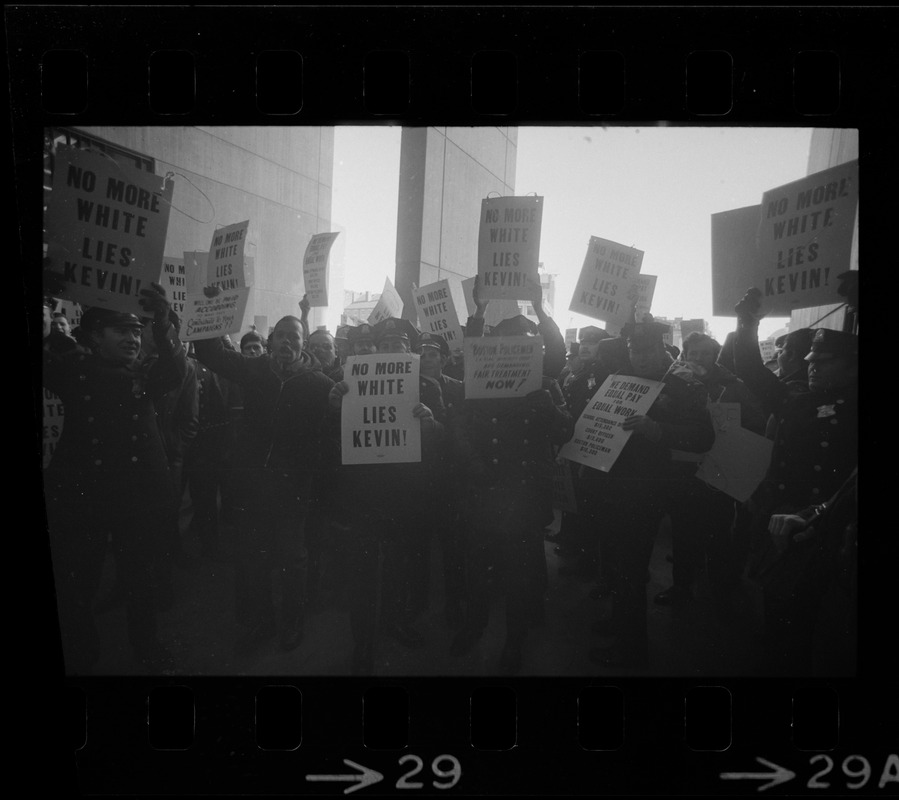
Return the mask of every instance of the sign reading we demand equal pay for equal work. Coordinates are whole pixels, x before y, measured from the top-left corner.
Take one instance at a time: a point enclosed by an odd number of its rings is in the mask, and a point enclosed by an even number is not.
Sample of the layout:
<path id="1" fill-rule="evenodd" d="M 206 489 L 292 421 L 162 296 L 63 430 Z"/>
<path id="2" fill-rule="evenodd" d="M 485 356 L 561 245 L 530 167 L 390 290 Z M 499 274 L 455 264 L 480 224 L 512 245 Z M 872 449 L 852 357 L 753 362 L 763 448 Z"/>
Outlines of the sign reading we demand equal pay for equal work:
<path id="1" fill-rule="evenodd" d="M 610 471 L 633 432 L 622 429 L 623 421 L 633 415 L 646 413 L 662 390 L 663 382 L 630 376 L 614 374 L 607 378 L 590 401 L 576 423 L 572 439 L 561 448 L 559 456 L 605 472 Z"/>
<path id="2" fill-rule="evenodd" d="M 378 354 L 348 357 L 343 374 L 350 390 L 343 397 L 341 411 L 341 442 L 342 464 L 375 464 L 421 462 L 421 423 L 412 413 L 419 400 L 419 355 L 405 353 L 400 354 Z"/>

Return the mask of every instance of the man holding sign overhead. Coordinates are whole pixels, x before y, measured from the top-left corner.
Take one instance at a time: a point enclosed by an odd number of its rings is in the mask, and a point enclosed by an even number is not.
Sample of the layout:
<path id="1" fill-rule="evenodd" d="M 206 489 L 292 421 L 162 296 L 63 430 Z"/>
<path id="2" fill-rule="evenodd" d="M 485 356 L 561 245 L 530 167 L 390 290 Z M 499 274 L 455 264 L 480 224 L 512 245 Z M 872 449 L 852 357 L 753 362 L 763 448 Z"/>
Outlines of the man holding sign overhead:
<path id="1" fill-rule="evenodd" d="M 325 449 L 323 438 L 326 432 L 327 398 L 333 382 L 324 375 L 317 360 L 303 350 L 303 330 L 300 319 L 288 315 L 277 322 L 270 338 L 270 353 L 252 358 L 225 348 L 220 338 L 199 340 L 195 344 L 197 360 L 217 374 L 241 386 L 244 398 L 244 416 L 235 450 L 241 455 L 237 503 L 245 507 L 244 522 L 239 532 L 241 559 L 247 570 L 249 628 L 236 640 L 235 655 L 247 656 L 278 633 L 280 649 L 290 652 L 300 644 L 303 634 L 306 557 L 304 527 L 309 502 L 312 473 Z M 272 570 L 276 570 L 281 583 L 281 606 L 276 613 L 272 596 Z"/>
<path id="2" fill-rule="evenodd" d="M 527 353 L 527 339 L 532 340 L 537 362 L 516 361 L 514 369 L 505 369 L 498 359 L 493 374 L 517 373 L 514 378 L 485 381 L 480 399 L 472 399 L 467 389 L 482 367 L 466 356 L 466 395 L 451 426 L 455 456 L 465 473 L 465 503 L 468 563 L 469 605 L 466 622 L 452 643 L 450 654 L 460 656 L 474 649 L 489 621 L 488 583 L 491 566 L 504 573 L 506 600 L 506 639 L 500 658 L 500 670 L 507 675 L 520 671 L 527 628 L 542 623 L 544 595 L 547 579 L 542 529 L 552 521 L 552 480 L 555 449 L 571 436 L 571 422 L 556 381 L 541 374 L 536 325 L 521 315 L 500 322 L 489 336 L 467 342 L 511 359 Z M 529 388 L 535 376 L 537 388 Z"/>

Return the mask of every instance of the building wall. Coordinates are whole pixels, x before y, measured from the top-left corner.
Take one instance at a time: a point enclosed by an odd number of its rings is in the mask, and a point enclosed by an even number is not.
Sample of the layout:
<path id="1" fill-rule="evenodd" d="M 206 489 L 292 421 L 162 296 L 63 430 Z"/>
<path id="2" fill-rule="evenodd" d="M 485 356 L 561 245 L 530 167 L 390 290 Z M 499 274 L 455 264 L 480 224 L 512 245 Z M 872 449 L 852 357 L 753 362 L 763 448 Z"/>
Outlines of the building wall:
<path id="1" fill-rule="evenodd" d="M 855 129 L 813 129 L 811 138 L 807 174 L 812 174 L 858 158 L 859 154 L 859 131 Z M 810 326 L 842 330 L 846 320 L 846 310 L 837 303 L 823 306 L 794 310 L 791 315 L 789 330 L 794 330 Z M 858 216 L 857 214 L 854 228 L 852 245 L 850 255 L 850 269 L 858 270 Z"/>
<path id="2" fill-rule="evenodd" d="M 456 308 L 464 324 L 466 307 L 460 281 L 477 273 L 477 248 L 481 201 L 492 191 L 504 196 L 514 195 L 517 148 L 517 128 L 487 127 L 404 127 L 402 131 L 399 186 L 395 285 L 405 304 L 404 315 L 415 322 L 412 285 L 422 286 L 443 279 L 449 280 Z"/>
<path id="3" fill-rule="evenodd" d="M 330 230 L 333 171 L 334 130 L 329 127 L 125 127 L 95 126 L 80 130 L 155 158 L 157 175 L 174 172 L 175 185 L 165 255 L 179 258 L 185 250 L 208 251 L 215 228 L 250 219 L 246 255 L 254 257 L 254 283 L 241 329 L 246 329 L 256 316 L 265 316 L 272 325 L 280 316 L 299 313 L 297 305 L 303 294 L 302 258 L 311 235 Z M 335 274 L 332 263 L 331 293 L 339 297 L 343 277 Z M 310 320 L 313 328 L 320 323 L 321 310 L 313 309 Z"/>

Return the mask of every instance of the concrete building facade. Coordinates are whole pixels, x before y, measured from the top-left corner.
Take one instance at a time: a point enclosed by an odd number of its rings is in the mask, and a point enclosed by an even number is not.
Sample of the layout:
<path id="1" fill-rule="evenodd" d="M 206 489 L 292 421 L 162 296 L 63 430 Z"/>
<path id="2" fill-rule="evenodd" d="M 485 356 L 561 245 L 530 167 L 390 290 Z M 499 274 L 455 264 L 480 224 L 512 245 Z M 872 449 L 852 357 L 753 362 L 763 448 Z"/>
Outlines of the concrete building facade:
<path id="1" fill-rule="evenodd" d="M 246 255 L 253 259 L 253 285 L 241 330 L 245 330 L 259 316 L 272 323 L 285 314 L 299 314 L 298 303 L 303 294 L 302 258 L 311 235 L 331 230 L 334 128 L 313 126 L 253 127 L 227 126 L 141 127 L 95 126 L 78 128 L 74 131 L 146 156 L 158 176 L 173 172 L 175 185 L 165 250 L 167 257 L 181 257 L 184 251 L 208 251 L 215 228 L 246 220 L 250 222 Z M 342 298 L 343 276 L 332 257 L 328 296 Z M 324 310 L 312 309 L 309 320 L 313 328 L 322 323 Z"/>
<path id="2" fill-rule="evenodd" d="M 419 287 L 448 278 L 457 311 L 464 324 L 467 309 L 460 281 L 476 274 L 479 224 L 481 201 L 491 192 L 504 196 L 514 195 L 517 148 L 517 128 L 495 127 L 430 127 L 403 127 L 401 142 L 397 229 L 395 286 L 405 303 L 404 315 L 415 323 L 416 318 L 412 294 L 413 284 Z"/>

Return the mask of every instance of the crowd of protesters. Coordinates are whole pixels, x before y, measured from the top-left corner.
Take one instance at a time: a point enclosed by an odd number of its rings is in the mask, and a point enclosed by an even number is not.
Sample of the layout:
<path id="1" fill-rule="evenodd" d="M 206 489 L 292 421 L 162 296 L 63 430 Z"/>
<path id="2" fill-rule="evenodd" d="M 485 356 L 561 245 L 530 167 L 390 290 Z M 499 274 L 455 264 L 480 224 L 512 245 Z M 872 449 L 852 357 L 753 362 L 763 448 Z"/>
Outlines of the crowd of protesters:
<path id="1" fill-rule="evenodd" d="M 596 668 L 644 669 L 653 657 L 647 632 L 647 578 L 653 546 L 663 520 L 671 520 L 672 584 L 651 600 L 662 607 L 689 604 L 702 574 L 718 609 L 726 614 L 747 581 L 755 581 L 764 596 L 764 650 L 750 670 L 761 675 L 813 675 L 812 653 L 823 626 L 849 655 L 855 650 L 858 336 L 830 329 L 797 330 L 778 340 L 778 363 L 764 365 L 758 347 L 759 295 L 750 291 L 737 307 L 737 326 L 722 345 L 706 334 L 689 334 L 681 352 L 665 343 L 667 328 L 648 317 L 630 322 L 616 337 L 596 326 L 584 327 L 568 353 L 558 326 L 544 312 L 539 284 L 531 288 L 537 324 L 520 314 L 489 327 L 476 281 L 475 310 L 465 326 L 465 336 L 541 336 L 544 346 L 542 387 L 522 398 L 465 399 L 464 364 L 440 335 L 419 332 L 408 320 L 392 318 L 348 328 L 345 339 L 308 327 L 309 304 L 300 302 L 300 316 L 282 317 L 266 336 L 252 329 L 235 345 L 226 337 L 182 344 L 177 319 L 159 286 L 142 291 L 143 317 L 100 308 L 87 308 L 74 332 L 49 298 L 44 305 L 44 387 L 60 396 L 65 414 L 61 439 L 43 478 L 66 671 L 88 675 L 101 656 L 96 615 L 118 604 L 126 609 L 128 642 L 144 670 L 155 673 L 179 669 L 157 631 L 156 613 L 173 605 L 172 570 L 192 565 L 184 538 L 196 537 L 200 559 L 232 559 L 233 654 L 244 659 L 273 644 L 288 653 L 303 643 L 305 619 L 329 588 L 324 553 L 338 553 L 353 640 L 352 673 L 373 674 L 378 641 L 385 636 L 410 649 L 428 644 L 418 624 L 436 584 L 444 598 L 443 621 L 454 633 L 446 659 L 461 657 L 477 646 L 491 617 L 491 586 L 501 586 L 505 596 L 505 643 L 493 673 L 517 674 L 526 660 L 528 631 L 554 622 L 543 612 L 548 578 L 544 541 L 553 542 L 567 572 L 593 580 L 592 599 L 609 598 L 607 613 L 584 621 L 583 635 Z M 420 463 L 341 465 L 340 433 L 345 357 L 410 352 L 420 354 L 419 402 L 412 413 L 422 430 Z M 564 512 L 555 529 L 552 483 L 559 452 L 588 403 L 608 376 L 618 373 L 662 382 L 661 393 L 648 411 L 622 423 L 633 434 L 609 472 L 571 463 L 577 512 Z M 718 402 L 739 403 L 741 426 L 774 442 L 767 477 L 744 504 L 697 478 L 697 459 L 716 442 L 709 405 Z M 823 613 L 825 597 L 836 594 L 848 613 L 836 621 Z M 113 555 L 114 588 L 98 598 L 104 566 Z M 192 514 L 185 532 L 179 526 L 187 495 Z"/>

